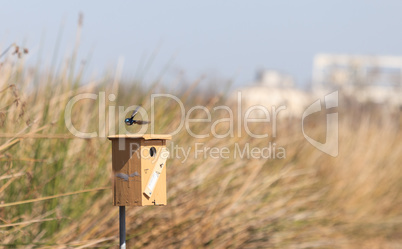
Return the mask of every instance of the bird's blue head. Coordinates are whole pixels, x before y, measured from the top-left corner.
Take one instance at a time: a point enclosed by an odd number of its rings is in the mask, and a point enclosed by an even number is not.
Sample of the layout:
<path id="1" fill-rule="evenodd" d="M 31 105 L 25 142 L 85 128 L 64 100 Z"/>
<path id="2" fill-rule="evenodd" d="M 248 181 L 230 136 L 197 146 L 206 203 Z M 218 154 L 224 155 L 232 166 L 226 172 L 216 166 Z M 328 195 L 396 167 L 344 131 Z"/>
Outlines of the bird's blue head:
<path id="1" fill-rule="evenodd" d="M 125 120 L 125 124 L 128 125 L 132 125 L 134 122 L 134 120 L 130 118 L 126 118 Z"/>

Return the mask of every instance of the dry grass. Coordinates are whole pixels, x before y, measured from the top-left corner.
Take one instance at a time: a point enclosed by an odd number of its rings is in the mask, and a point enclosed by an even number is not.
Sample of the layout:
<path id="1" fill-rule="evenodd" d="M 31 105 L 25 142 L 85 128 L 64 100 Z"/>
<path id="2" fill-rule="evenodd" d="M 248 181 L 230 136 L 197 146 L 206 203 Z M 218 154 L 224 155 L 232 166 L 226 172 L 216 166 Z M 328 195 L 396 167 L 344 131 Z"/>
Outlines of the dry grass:
<path id="1" fill-rule="evenodd" d="M 387 114 L 373 108 L 363 108 L 349 104 L 340 108 L 339 157 L 332 158 L 315 149 L 304 139 L 300 130 L 300 120 L 280 119 L 275 143 L 286 148 L 286 159 L 278 160 L 195 158 L 194 143 L 202 142 L 209 147 L 221 147 L 238 145 L 266 146 L 266 140 L 245 136 L 222 139 L 194 139 L 184 131 L 175 136 L 172 142 L 185 148 L 192 147 L 192 154 L 184 164 L 178 159 L 170 159 L 168 163 L 168 207 L 127 208 L 128 248 L 192 248 L 197 247 L 230 248 L 401 248 L 402 240 L 402 139 L 400 113 Z M 6 56 L 0 68 L 0 241 L 2 247 L 47 248 L 78 248 L 95 247 L 108 248 L 116 245 L 118 238 L 118 209 L 111 204 L 111 153 L 110 142 L 103 138 L 89 139 L 74 139 L 66 128 L 64 121 L 64 109 L 69 99 L 79 93 L 103 91 L 117 95 L 116 105 L 129 105 L 140 103 L 150 111 L 150 94 L 154 92 L 172 92 L 182 100 L 187 110 L 196 105 L 203 105 L 209 109 L 226 103 L 225 96 L 215 92 L 201 94 L 196 82 L 184 92 L 175 91 L 159 84 L 146 87 L 137 82 L 120 83 L 119 76 L 107 76 L 95 82 L 81 82 L 81 72 L 74 73 L 69 62 L 56 73 L 46 73 L 39 70 L 29 70 L 21 59 Z M 74 109 L 73 123 L 82 130 L 92 131 L 98 129 L 98 102 L 84 101 Z M 156 109 L 157 133 L 173 131 L 180 120 L 177 106 L 167 102 Z M 308 128 L 316 138 L 324 135 L 325 127 L 310 124 Z M 211 130 L 211 124 L 193 125 L 192 130 L 200 133 Z M 217 112 L 213 116 L 213 121 L 221 118 L 226 114 Z M 261 132 L 270 130 L 266 127 L 255 127 Z M 218 129 L 225 130 L 224 125 Z"/>

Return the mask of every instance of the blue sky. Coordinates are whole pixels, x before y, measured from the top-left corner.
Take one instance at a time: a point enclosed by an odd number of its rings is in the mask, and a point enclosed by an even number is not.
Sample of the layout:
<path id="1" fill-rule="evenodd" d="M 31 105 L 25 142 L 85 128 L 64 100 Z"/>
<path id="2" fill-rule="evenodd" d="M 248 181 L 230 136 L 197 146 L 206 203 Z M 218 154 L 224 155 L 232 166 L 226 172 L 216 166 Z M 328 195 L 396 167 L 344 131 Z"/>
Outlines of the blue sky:
<path id="1" fill-rule="evenodd" d="M 133 77 L 135 72 L 143 67 L 145 58 L 150 58 L 155 50 L 156 55 L 150 70 L 146 72 L 148 79 L 156 78 L 165 67 L 170 65 L 165 77 L 173 77 L 182 69 L 187 79 L 195 79 L 201 75 L 205 74 L 234 80 L 236 85 L 243 85 L 251 82 L 258 68 L 276 69 L 291 74 L 301 86 L 310 80 L 313 55 L 317 53 L 340 53 L 402 55 L 402 34 L 401 30 L 402 18 L 402 1 L 393 0 L 375 1 L 348 1 L 344 0 L 332 1 L 212 1 L 208 0 L 196 2 L 184 1 L 71 1 L 3 1 L 0 10 L 0 51 L 13 42 L 22 43 L 31 50 L 29 61 L 36 62 L 42 44 L 43 64 L 50 63 L 58 33 L 63 22 L 62 39 L 59 57 L 63 57 L 73 48 L 78 12 L 84 13 L 84 24 L 79 55 L 82 60 L 92 53 L 88 74 L 96 73 L 101 75 L 105 68 L 115 68 L 119 57 L 124 57 L 124 76 Z"/>

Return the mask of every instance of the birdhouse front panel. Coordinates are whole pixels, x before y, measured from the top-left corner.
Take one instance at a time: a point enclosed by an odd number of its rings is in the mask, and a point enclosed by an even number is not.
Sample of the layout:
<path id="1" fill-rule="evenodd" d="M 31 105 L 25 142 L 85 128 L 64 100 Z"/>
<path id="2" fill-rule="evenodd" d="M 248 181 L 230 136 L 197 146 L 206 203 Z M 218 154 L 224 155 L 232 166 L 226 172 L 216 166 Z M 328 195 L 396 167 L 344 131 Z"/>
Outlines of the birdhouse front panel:
<path id="1" fill-rule="evenodd" d="M 168 154 L 166 147 L 166 140 L 142 140 L 142 147 L 144 151 L 144 155 L 141 159 L 142 171 L 142 190 L 143 196 L 142 201 L 143 205 L 167 205 L 166 192 L 166 161 Z"/>

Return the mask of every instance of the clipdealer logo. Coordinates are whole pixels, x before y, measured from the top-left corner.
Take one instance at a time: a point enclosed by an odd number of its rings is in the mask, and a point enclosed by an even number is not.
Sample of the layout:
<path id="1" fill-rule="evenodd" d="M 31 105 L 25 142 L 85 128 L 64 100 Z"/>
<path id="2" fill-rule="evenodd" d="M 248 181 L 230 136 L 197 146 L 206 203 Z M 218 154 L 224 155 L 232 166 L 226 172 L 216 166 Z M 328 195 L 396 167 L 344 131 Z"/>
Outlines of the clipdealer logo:
<path id="1" fill-rule="evenodd" d="M 252 138 L 264 139 L 269 136 L 267 133 L 259 134 L 254 133 L 250 130 L 249 123 L 270 123 L 273 138 L 277 137 L 277 126 L 278 114 L 282 111 L 287 110 L 286 106 L 272 106 L 270 111 L 264 105 L 257 105 L 247 108 L 243 115 L 242 108 L 242 99 L 241 92 L 238 92 L 237 101 L 237 119 L 235 119 L 234 113 L 230 107 L 224 105 L 215 107 L 211 110 L 203 106 L 194 106 L 186 112 L 184 105 L 178 97 L 170 94 L 151 94 L 151 120 L 154 120 L 156 101 L 157 98 L 165 99 L 164 101 L 172 101 L 177 103 L 180 108 L 181 115 L 180 123 L 176 129 L 169 134 L 174 135 L 183 129 L 187 130 L 188 134 L 196 139 L 203 138 L 207 138 L 212 136 L 217 139 L 225 138 L 242 137 L 242 128 Z M 118 106 L 118 112 L 116 113 L 117 106 L 111 104 L 107 105 L 105 92 L 99 92 L 99 94 L 91 93 L 82 93 L 72 98 L 67 104 L 65 111 L 65 121 L 67 129 L 77 137 L 84 138 L 106 137 L 106 134 L 112 135 L 116 134 L 115 119 L 117 115 L 118 120 L 124 120 L 129 113 L 136 108 L 143 119 L 149 120 L 147 111 L 141 107 L 132 106 L 126 107 L 122 106 Z M 338 154 L 338 113 L 333 111 L 333 108 L 338 107 L 338 90 L 325 96 L 324 101 L 325 109 L 322 110 L 320 98 L 307 107 L 302 116 L 301 121 L 302 132 L 305 139 L 317 149 L 335 158 Z M 257 157 L 262 158 L 280 159 L 286 157 L 285 148 L 270 142 L 263 148 L 250 147 L 248 143 L 244 145 L 237 144 L 232 148 L 211 148 L 205 147 L 202 152 L 198 149 L 200 144 L 194 147 L 195 154 L 210 155 L 211 159 L 217 157 L 226 158 L 228 153 L 242 159 L 244 154 L 248 158 L 253 158 Z M 99 112 L 98 131 L 86 132 L 80 131 L 74 127 L 72 120 L 72 110 L 74 105 L 82 99 L 91 99 L 99 102 L 98 110 Z M 305 119 L 309 116 L 320 111 L 326 111 L 326 138 L 324 143 L 315 140 L 306 133 L 304 123 Z M 210 123 L 210 130 L 206 131 L 202 134 L 195 133 L 191 128 L 191 123 Z M 124 122 L 117 122 L 119 133 L 124 134 L 131 134 L 127 130 Z M 221 123 L 227 123 L 229 128 L 225 133 L 218 133 L 216 127 Z M 173 151 L 183 151 L 184 158 L 187 158 L 192 147 L 188 146 L 186 149 L 173 147 Z M 205 113 L 205 118 L 191 118 L 191 114 L 196 111 Z M 145 134 L 148 129 L 148 124 L 144 124 L 136 134 L 138 135 Z M 212 115 L 219 111 L 227 114 L 220 116 L 218 120 L 213 121 Z M 114 94 L 109 94 L 108 98 L 109 102 L 113 103 L 117 98 Z M 252 118 L 251 114 L 256 111 L 263 116 L 259 118 Z M 154 134 L 155 126 L 151 122 L 151 134 Z M 125 144 L 122 140 L 120 149 L 124 149 Z M 238 128 L 237 133 L 234 132 L 236 126 Z M 235 121 L 237 126 L 234 125 Z"/>
<path id="2" fill-rule="evenodd" d="M 334 157 L 338 156 L 338 137 L 339 133 L 338 126 L 338 112 L 332 113 L 326 113 L 326 136 L 325 143 L 321 143 L 315 140 L 306 134 L 304 128 L 304 119 L 309 116 L 322 110 L 321 105 L 321 101 L 322 100 L 318 99 L 307 108 L 304 112 L 302 118 L 302 131 L 304 136 L 306 140 L 316 148 L 321 151 L 329 155 Z M 329 94 L 324 97 L 325 107 L 326 111 L 332 108 L 338 107 L 338 90 Z"/>

